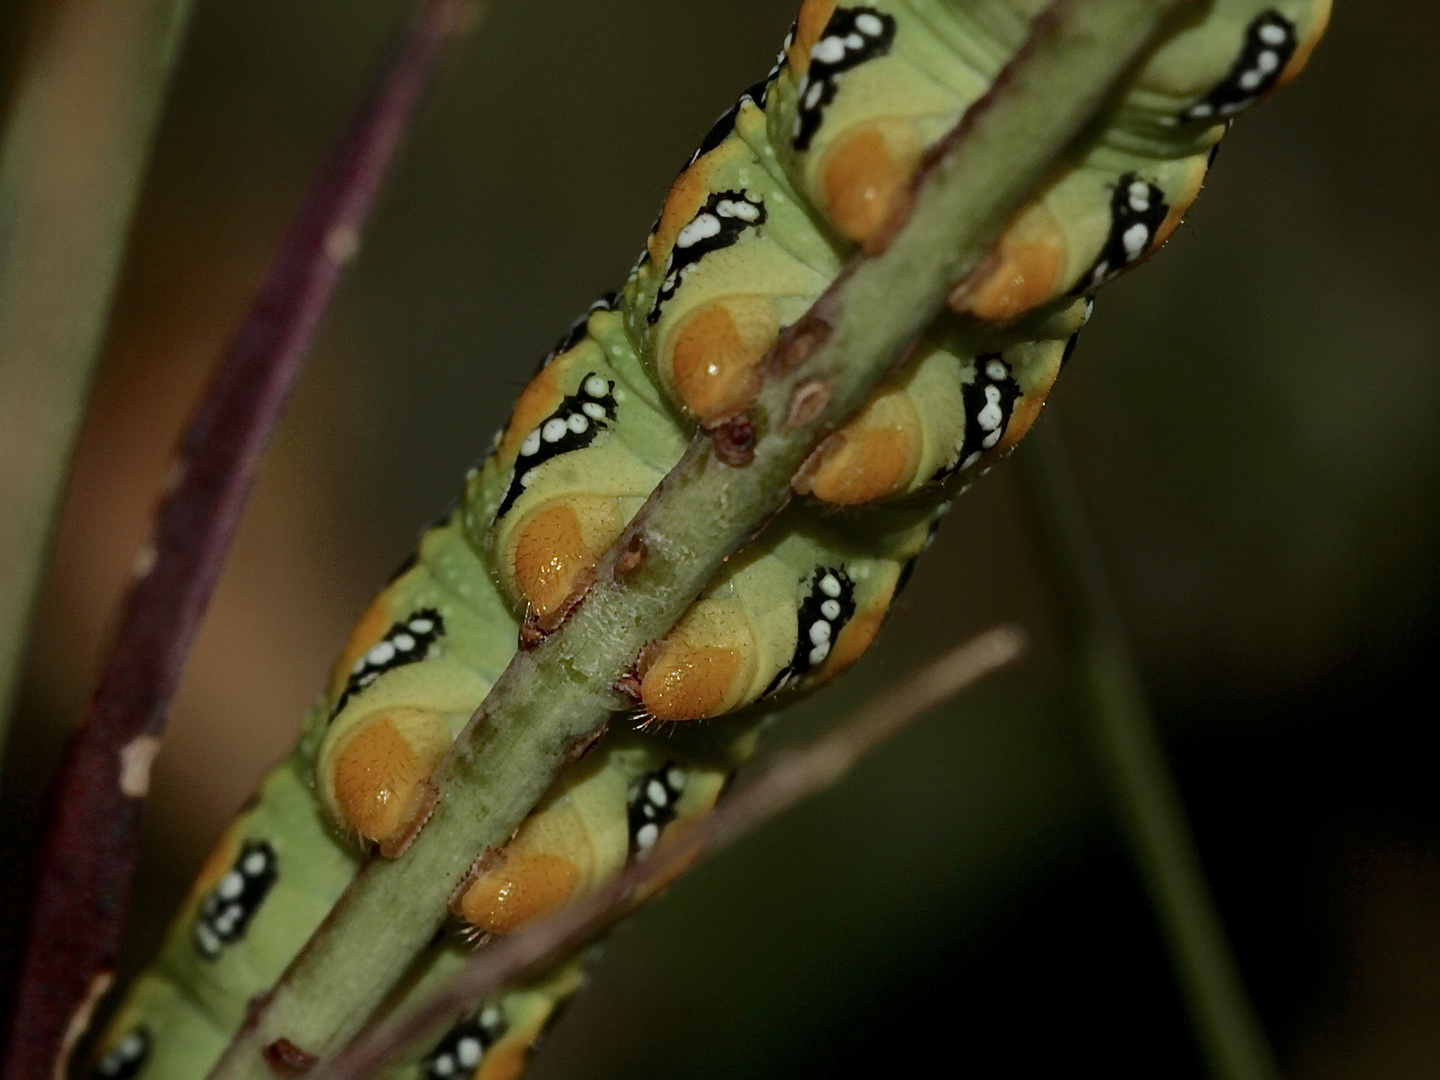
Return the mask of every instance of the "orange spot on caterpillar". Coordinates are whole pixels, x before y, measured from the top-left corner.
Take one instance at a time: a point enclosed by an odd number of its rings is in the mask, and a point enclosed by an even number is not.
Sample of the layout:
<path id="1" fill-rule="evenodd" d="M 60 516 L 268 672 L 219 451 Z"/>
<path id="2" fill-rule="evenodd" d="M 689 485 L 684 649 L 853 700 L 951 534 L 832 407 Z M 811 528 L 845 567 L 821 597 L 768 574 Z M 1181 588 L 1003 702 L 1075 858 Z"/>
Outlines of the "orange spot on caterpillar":
<path id="1" fill-rule="evenodd" d="M 1062 269 L 1067 246 L 1064 234 L 1051 211 L 1037 202 L 1023 212 L 1002 236 L 995 250 L 991 265 L 957 285 L 948 300 L 952 310 L 972 313 L 980 319 L 997 322 L 1008 322 L 1048 301 L 1057 292 L 1057 279 Z"/>
<path id="2" fill-rule="evenodd" d="M 656 720 L 675 721 L 718 715 L 740 705 L 755 675 L 756 649 L 749 621 L 734 602 L 709 599 L 695 603 L 667 638 L 648 651 L 642 662 L 641 697 L 645 710 Z"/>
<path id="3" fill-rule="evenodd" d="M 336 802 L 346 822 L 365 838 L 388 847 L 398 838 L 406 838 L 425 810 L 424 783 L 451 743 L 450 729 L 442 714 L 420 709 L 399 707 L 382 710 L 358 723 L 353 734 L 339 747 L 330 773 Z"/>
<path id="4" fill-rule="evenodd" d="M 712 151 L 692 164 L 676 178 L 665 201 L 656 230 L 647 240 L 647 248 L 655 267 L 664 267 L 680 231 L 694 216 L 709 195 L 708 178 L 713 170 Z"/>
<path id="5" fill-rule="evenodd" d="M 703 306 L 685 316 L 672 333 L 667 347 L 670 378 L 680 399 L 705 427 L 713 426 L 747 407 L 758 391 L 760 382 L 757 366 L 779 333 L 778 320 L 770 299 L 756 296 L 732 296 Z"/>
<path id="6" fill-rule="evenodd" d="M 846 137 L 826 154 L 822 172 L 826 210 L 837 231 L 849 239 L 864 243 L 877 236 L 895 208 L 898 196 L 905 191 L 920 158 L 921 148 L 919 140 L 908 126 L 891 124 L 884 127 L 871 126 Z"/>
<path id="7" fill-rule="evenodd" d="M 475 863 L 470 881 L 463 885 L 451 909 L 466 922 L 487 933 L 507 934 L 530 920 L 554 910 L 589 883 L 594 867 L 594 856 L 584 824 L 570 802 L 562 799 L 545 806 L 527 818 L 508 845 L 498 851 L 485 853 Z"/>
<path id="8" fill-rule="evenodd" d="M 568 599 L 623 528 L 619 507 L 613 498 L 598 496 L 573 496 L 545 506 L 531 513 L 510 535 L 508 559 L 516 587 L 533 611 L 542 628 L 547 628 L 550 617 L 564 609 Z"/>
<path id="9" fill-rule="evenodd" d="M 499 456 L 508 460 L 517 457 L 521 442 L 533 431 L 554 411 L 565 395 L 556 375 L 564 366 L 553 363 L 538 372 L 525 388 L 512 411 L 511 417 L 497 450 Z"/>
<path id="10" fill-rule="evenodd" d="M 339 699 L 356 664 L 384 635 L 395 620 L 395 613 L 392 609 L 393 584 L 381 592 L 367 607 L 354 627 L 347 642 L 332 668 L 330 679 L 330 697 L 331 703 Z"/>
<path id="11" fill-rule="evenodd" d="M 856 505 L 897 493 L 913 481 L 923 448 L 922 422 L 906 391 L 892 390 L 874 394 L 861 412 L 839 431 L 828 437 L 814 450 L 792 482 L 794 490 L 836 505 Z"/>
<path id="12" fill-rule="evenodd" d="M 647 712 L 658 720 L 681 720 L 711 716 L 724 711 L 723 704 L 729 695 L 740 665 L 738 657 L 730 648 L 678 646 L 667 650 L 642 681 L 642 698 Z"/>
<path id="13" fill-rule="evenodd" d="M 820 670 L 820 678 L 825 681 L 835 678 L 859 660 L 874 642 L 884 621 L 888 610 L 890 594 L 886 594 L 883 603 L 876 603 L 854 617 L 845 625 Z"/>
<path id="14" fill-rule="evenodd" d="M 510 933 L 528 921 L 556 909 L 571 897 L 581 876 L 574 862 L 565 857 L 538 852 L 521 852 L 506 856 L 500 864 L 482 875 L 466 889 L 457 906 L 457 914 L 468 923 L 486 932 L 498 934 Z"/>

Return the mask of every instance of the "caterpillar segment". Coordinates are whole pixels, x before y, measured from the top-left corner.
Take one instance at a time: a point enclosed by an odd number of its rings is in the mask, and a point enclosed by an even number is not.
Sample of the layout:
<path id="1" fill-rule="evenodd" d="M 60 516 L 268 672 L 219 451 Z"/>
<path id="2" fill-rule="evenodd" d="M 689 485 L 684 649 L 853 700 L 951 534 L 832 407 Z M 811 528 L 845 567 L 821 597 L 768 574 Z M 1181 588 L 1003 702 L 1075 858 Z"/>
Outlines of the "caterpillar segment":
<path id="1" fill-rule="evenodd" d="M 1329 0 L 1221 0 L 1157 51 L 1132 81 L 1108 124 L 1009 227 L 977 279 L 960 283 L 951 306 L 987 321 L 1007 322 L 1072 292 L 1094 289 L 1163 246 L 1199 192 L 1210 150 L 1224 133 L 1224 122 L 1298 74 L 1328 22 Z M 850 7 L 829 0 L 807 0 L 771 98 L 770 133 L 794 182 L 843 237 L 862 243 L 873 241 L 898 209 L 921 157 L 981 94 L 1024 35 L 1033 5 L 985 0 L 946 4 L 891 0 Z"/>
<path id="2" fill-rule="evenodd" d="M 757 362 L 861 246 L 880 244 L 901 213 L 917 165 L 1016 51 L 1040 6 L 1032 0 L 806 0 L 774 68 L 717 121 L 677 179 L 623 292 L 598 300 L 542 361 L 483 466 L 468 473 L 461 503 L 432 529 L 358 622 L 292 754 L 274 769 L 216 846 L 151 968 L 136 981 L 101 1038 L 90 1075 L 97 1080 L 197 1080 L 212 1067 L 254 997 L 272 986 L 346 886 L 368 846 L 397 856 L 427 815 L 430 772 L 518 648 L 558 626 L 587 589 L 596 563 L 695 434 L 746 409 L 758 387 Z M 405 1010 L 454 974 L 479 938 L 509 933 L 604 881 L 704 817 L 757 740 L 763 710 L 833 679 L 865 653 L 951 499 L 1013 447 L 1034 422 L 1092 306 L 1089 294 L 1163 245 L 1200 189 L 1210 152 L 1234 116 L 1297 74 L 1327 23 L 1330 0 L 1216 0 L 1154 52 L 1117 97 L 1112 110 L 1012 222 L 980 269 L 957 287 L 908 366 L 879 384 L 860 413 L 816 448 L 792 481 L 797 497 L 758 541 L 731 559 L 670 632 L 638 655 L 630 687 L 637 707 L 563 774 L 505 845 L 479 855 L 450 907 L 467 934 L 449 934 L 424 953 L 385 1011 Z M 583 981 L 583 963 L 574 960 L 532 984 L 494 997 L 387 1074 L 397 1080 L 512 1080 L 561 1004 Z"/>
<path id="3" fill-rule="evenodd" d="M 465 516 L 471 544 L 488 554 L 510 602 L 544 626 L 563 616 L 568 601 L 582 591 L 594 566 L 683 450 L 686 436 L 658 402 L 624 336 L 619 314 L 599 309 L 588 317 L 586 335 L 543 367 L 527 387 L 491 458 L 469 486 Z"/>
<path id="4" fill-rule="evenodd" d="M 458 531 L 453 517 L 422 537 L 414 564 L 392 581 L 363 614 L 334 669 L 326 701 L 326 727 L 318 749 L 315 786 L 334 821 L 346 831 L 389 852 L 400 847 L 424 817 L 428 776 L 484 697 L 513 652 L 513 636 L 502 636 L 504 628 L 516 626 L 483 564 Z"/>
<path id="5" fill-rule="evenodd" d="M 840 271 L 844 250 L 823 233 L 791 188 L 766 139 L 764 106 L 747 92 L 719 121 L 704 143 L 711 148 L 697 155 L 675 180 L 641 262 L 624 290 L 629 329 L 645 363 L 681 409 L 709 428 L 746 407 L 759 387 L 756 365 L 778 336 L 781 327 L 797 319 Z"/>
<path id="6" fill-rule="evenodd" d="M 556 785 L 503 848 L 482 855 L 452 903 L 452 911 L 474 930 L 487 934 L 506 934 L 610 879 L 633 857 L 648 855 L 665 831 L 703 816 L 713 805 L 730 771 L 722 764 L 681 758 L 623 731 L 563 773 Z"/>

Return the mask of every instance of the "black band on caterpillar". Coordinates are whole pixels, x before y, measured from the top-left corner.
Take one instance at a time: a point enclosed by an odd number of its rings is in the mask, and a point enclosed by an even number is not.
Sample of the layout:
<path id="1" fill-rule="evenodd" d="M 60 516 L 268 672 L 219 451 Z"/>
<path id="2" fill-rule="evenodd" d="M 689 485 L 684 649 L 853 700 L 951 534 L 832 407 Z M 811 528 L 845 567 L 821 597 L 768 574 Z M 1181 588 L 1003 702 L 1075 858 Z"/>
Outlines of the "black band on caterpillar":
<path id="1" fill-rule="evenodd" d="M 427 658 L 431 648 L 445 632 L 444 620 L 438 611 L 432 608 L 424 608 L 393 624 L 381 639 L 372 646 L 354 665 L 343 690 L 330 711 L 330 718 L 334 719 L 350 700 L 386 672 L 402 666 L 420 662 Z"/>

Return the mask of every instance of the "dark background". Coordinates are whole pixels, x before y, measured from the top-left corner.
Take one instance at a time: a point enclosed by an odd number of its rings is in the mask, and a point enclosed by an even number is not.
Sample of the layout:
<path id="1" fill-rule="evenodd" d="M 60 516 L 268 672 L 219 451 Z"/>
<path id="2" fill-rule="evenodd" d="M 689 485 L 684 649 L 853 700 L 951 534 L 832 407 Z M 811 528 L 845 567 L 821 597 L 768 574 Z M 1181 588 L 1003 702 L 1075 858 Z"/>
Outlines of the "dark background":
<path id="1" fill-rule="evenodd" d="M 1107 289 L 1046 414 L 1069 441 L 1210 877 L 1253 995 L 1289 1076 L 1440 1077 L 1440 897 L 1430 678 L 1437 650 L 1437 328 L 1436 172 L 1440 114 L 1433 67 L 1440 8 L 1397 0 L 1344 1 L 1306 76 L 1228 136 L 1205 196 L 1161 259 Z M 1112 823 L 1079 713 L 1068 702 L 1054 603 L 1012 463 L 998 469 L 957 506 L 875 651 L 850 677 L 785 718 L 768 745 L 804 736 L 954 641 L 999 620 L 1020 620 L 1037 642 L 1026 663 L 900 737 L 845 783 L 688 878 L 613 938 L 595 978 L 537 1060 L 533 1077 L 774 1076 L 917 1071 L 936 1054 L 947 1068 L 1018 1073 L 1092 1064 L 1114 1075 L 1201 1075 L 1201 1064 L 1148 907 Z M 132 922 L 132 963 L 146 956 L 215 833 L 290 739 L 349 623 L 480 455 L 539 354 L 591 297 L 621 281 L 678 165 L 739 89 L 766 71 L 793 10 L 779 1 L 497 0 L 440 85 L 375 222 L 269 458 L 183 687 L 151 791 L 145 861 Z M 9 959 L 14 901 L 46 777 L 93 678 L 113 607 L 187 407 L 237 320 L 311 168 L 360 92 L 403 6 L 398 0 L 200 0 L 142 205 L 37 631 L 0 795 L 0 948 Z M 0 17 L 0 61 L 13 61 L 24 4 Z"/>

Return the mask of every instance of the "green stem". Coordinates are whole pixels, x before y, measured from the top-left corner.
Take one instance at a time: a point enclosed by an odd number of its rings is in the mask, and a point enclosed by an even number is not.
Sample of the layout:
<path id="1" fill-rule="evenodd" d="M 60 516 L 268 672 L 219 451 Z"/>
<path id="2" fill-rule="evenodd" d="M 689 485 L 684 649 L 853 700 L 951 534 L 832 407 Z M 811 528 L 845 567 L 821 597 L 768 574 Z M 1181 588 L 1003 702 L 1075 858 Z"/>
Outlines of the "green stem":
<path id="1" fill-rule="evenodd" d="M 60 0 L 39 12 L 40 29 L 26 54 L 0 146 L 0 508 L 0 726 L 0 748 L 23 654 L 30 614 L 45 571 L 45 558 L 123 256 L 125 243 L 165 96 L 165 91 L 193 0 L 132 0 L 124 3 Z"/>
<path id="2" fill-rule="evenodd" d="M 858 410 L 871 389 L 942 308 L 947 291 L 979 263 L 1010 218 L 1033 196 L 1054 164 L 1096 115 L 1168 18 L 1195 0 L 1062 0 L 1037 22 L 1029 42 L 921 169 L 909 215 L 881 252 L 857 258 L 761 363 L 766 382 L 746 416 L 712 436 L 701 433 L 601 563 L 589 595 L 560 630 L 535 650 L 518 654 L 432 777 L 438 792 L 431 818 L 402 857 L 370 861 L 210 1074 L 216 1080 L 270 1077 L 265 1049 L 281 1039 L 323 1059 L 335 1053 L 358 1029 L 445 920 L 447 902 L 478 853 L 503 843 L 547 789 L 572 749 L 594 735 L 625 703 L 611 688 L 647 643 L 663 636 L 732 554 L 746 543 L 789 498 L 790 479 L 814 445 Z"/>
<path id="3" fill-rule="evenodd" d="M 1181 799 L 1171 777 L 1141 679 L 1063 444 L 1052 423 L 1033 431 L 1020 455 L 1026 487 L 1072 638 L 1078 681 L 1126 840 L 1156 914 L 1194 1028 L 1213 1075 L 1226 1080 L 1273 1080 L 1278 1074 L 1274 1056 L 1245 989 L 1241 973 L 1205 879 Z"/>

